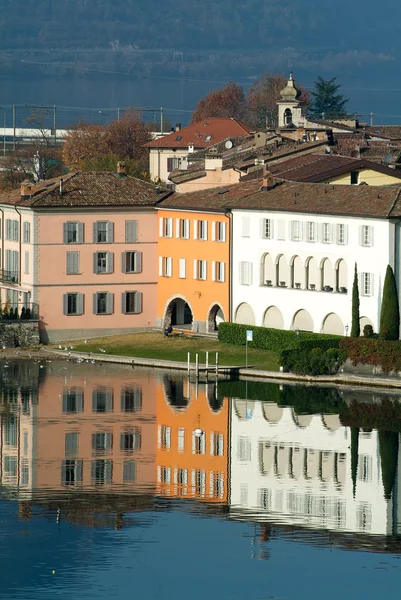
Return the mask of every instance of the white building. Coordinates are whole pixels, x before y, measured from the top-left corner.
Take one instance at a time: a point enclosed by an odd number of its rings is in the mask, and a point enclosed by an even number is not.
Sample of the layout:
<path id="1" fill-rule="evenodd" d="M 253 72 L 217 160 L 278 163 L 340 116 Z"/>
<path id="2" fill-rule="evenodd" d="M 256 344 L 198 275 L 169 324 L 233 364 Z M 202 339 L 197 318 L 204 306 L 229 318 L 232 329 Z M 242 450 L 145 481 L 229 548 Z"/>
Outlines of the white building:
<path id="1" fill-rule="evenodd" d="M 297 415 L 292 407 L 281 407 L 274 403 L 233 399 L 231 416 L 230 515 L 234 518 L 244 519 L 335 531 L 348 531 L 374 535 L 391 535 L 401 521 L 400 506 L 401 489 L 396 476 L 391 499 L 386 499 L 383 485 L 378 431 L 359 431 L 357 468 L 353 479 L 351 455 L 351 429 L 341 425 L 338 415 Z"/>
<path id="2" fill-rule="evenodd" d="M 387 265 L 391 265 L 399 282 L 400 233 L 399 215 L 401 215 L 400 186 L 335 186 L 322 184 L 276 183 L 267 176 L 258 191 L 246 194 L 230 202 L 232 213 L 232 320 L 239 323 L 283 329 L 295 329 L 344 335 L 351 326 L 352 290 L 355 263 L 357 264 L 360 301 L 361 330 L 369 323 L 378 332 L 383 284 Z"/>

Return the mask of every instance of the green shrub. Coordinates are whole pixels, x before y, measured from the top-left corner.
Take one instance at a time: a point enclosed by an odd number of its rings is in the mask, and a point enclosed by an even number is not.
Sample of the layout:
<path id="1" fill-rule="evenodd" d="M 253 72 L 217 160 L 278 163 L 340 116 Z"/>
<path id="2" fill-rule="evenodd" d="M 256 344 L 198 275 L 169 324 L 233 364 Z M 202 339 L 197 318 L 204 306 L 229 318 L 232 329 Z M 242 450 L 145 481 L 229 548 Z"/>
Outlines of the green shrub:
<path id="1" fill-rule="evenodd" d="M 31 311 L 32 310 L 28 307 L 26 310 L 25 317 L 26 320 L 28 320 L 32 318 Z"/>
<path id="2" fill-rule="evenodd" d="M 346 358 L 350 359 L 353 364 L 367 364 L 380 367 L 385 373 L 396 372 L 401 372 L 401 341 L 388 341 L 384 340 L 361 337 L 359 338 L 343 338 L 340 342 L 340 348 L 345 354 Z"/>
<path id="3" fill-rule="evenodd" d="M 317 347 L 307 351 L 303 349 L 284 350 L 281 354 L 281 360 L 284 371 L 289 371 L 298 374 L 309 375 L 313 376 L 337 373 L 341 365 L 345 359 L 345 354 L 337 348 L 330 348 L 325 351 L 321 348 Z"/>
<path id="4" fill-rule="evenodd" d="M 374 334 L 373 328 L 370 324 L 366 324 L 363 329 L 363 333 L 364 337 L 369 338 L 373 338 Z"/>
<path id="5" fill-rule="evenodd" d="M 21 312 L 20 318 L 21 320 L 25 320 L 26 318 L 26 310 L 24 306 L 23 305 Z"/>

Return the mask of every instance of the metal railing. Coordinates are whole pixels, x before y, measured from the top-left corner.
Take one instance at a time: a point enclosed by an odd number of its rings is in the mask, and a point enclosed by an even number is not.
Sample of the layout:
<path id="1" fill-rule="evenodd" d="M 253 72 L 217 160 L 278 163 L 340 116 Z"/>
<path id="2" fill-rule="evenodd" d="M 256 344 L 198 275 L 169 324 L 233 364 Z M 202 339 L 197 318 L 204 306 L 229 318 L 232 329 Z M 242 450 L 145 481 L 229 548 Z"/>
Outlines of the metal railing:
<path id="1" fill-rule="evenodd" d="M 17 283 L 19 280 L 19 275 L 18 271 L 13 271 L 2 269 L 0 269 L 0 281 L 8 283 Z"/>
<path id="2" fill-rule="evenodd" d="M 0 321 L 31 320 L 39 320 L 39 305 L 36 303 L 11 303 L 6 301 L 0 305 Z"/>

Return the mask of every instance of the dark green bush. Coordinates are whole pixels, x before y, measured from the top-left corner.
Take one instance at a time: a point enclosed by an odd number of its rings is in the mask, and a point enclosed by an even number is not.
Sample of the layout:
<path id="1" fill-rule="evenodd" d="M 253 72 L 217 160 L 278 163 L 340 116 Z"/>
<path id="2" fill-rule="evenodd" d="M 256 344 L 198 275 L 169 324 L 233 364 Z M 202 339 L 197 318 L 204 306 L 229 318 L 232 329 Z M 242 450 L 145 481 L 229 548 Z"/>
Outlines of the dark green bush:
<path id="1" fill-rule="evenodd" d="M 366 324 L 363 329 L 363 333 L 364 337 L 369 338 L 373 338 L 374 334 L 373 328 L 370 324 Z"/>
<path id="2" fill-rule="evenodd" d="M 26 310 L 24 306 L 23 306 L 21 311 L 20 318 L 21 320 L 25 320 L 26 318 Z"/>
<path id="3" fill-rule="evenodd" d="M 26 319 L 28 320 L 32 318 L 31 311 L 32 310 L 29 307 L 26 309 L 25 318 Z"/>
<path id="4" fill-rule="evenodd" d="M 341 365 L 345 359 L 345 354 L 337 348 L 330 348 L 325 351 L 318 347 L 307 351 L 300 349 L 286 350 L 281 353 L 281 361 L 284 371 L 289 371 L 298 374 L 309 375 L 313 376 L 320 375 L 333 374 L 337 373 Z"/>

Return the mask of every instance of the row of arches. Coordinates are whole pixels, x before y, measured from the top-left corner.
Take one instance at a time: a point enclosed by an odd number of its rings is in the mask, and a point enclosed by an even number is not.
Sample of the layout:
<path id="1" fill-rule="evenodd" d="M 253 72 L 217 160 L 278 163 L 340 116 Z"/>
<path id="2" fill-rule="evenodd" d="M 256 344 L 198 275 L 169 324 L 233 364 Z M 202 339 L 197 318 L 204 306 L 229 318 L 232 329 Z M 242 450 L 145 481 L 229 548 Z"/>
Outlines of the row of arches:
<path id="1" fill-rule="evenodd" d="M 171 326 L 173 327 L 178 326 L 184 329 L 192 329 L 193 327 L 194 317 L 192 308 L 189 302 L 184 297 L 176 296 L 168 302 L 165 309 L 163 323 L 163 330 Z M 210 333 L 217 331 L 219 324 L 225 320 L 224 312 L 220 304 L 216 303 L 211 305 L 206 316 L 206 331 Z"/>
<path id="2" fill-rule="evenodd" d="M 326 315 L 323 320 L 320 327 L 320 332 L 329 334 L 342 335 L 346 334 L 345 326 L 341 318 L 336 313 L 332 312 Z M 304 309 L 300 309 L 292 316 L 290 329 L 304 331 L 315 331 L 315 323 L 310 313 Z M 279 308 L 275 306 L 269 306 L 266 310 L 263 316 L 262 326 L 267 328 L 284 329 L 284 318 L 283 314 Z M 250 325 L 256 325 L 256 320 L 254 312 L 251 306 L 247 303 L 242 303 L 237 308 L 235 314 L 235 322 Z M 360 319 L 361 332 L 367 324 L 374 326 L 369 318 L 362 316 Z"/>
<path id="3" fill-rule="evenodd" d="M 275 258 L 269 253 L 264 253 L 261 259 L 260 270 L 260 285 L 265 286 L 276 286 L 302 289 L 321 290 L 329 288 L 332 290 L 346 292 L 348 283 L 348 270 L 347 265 L 344 259 L 340 258 L 333 263 L 329 258 L 325 257 L 318 262 L 314 257 L 308 257 L 304 263 L 298 255 L 292 256 L 289 261 L 284 254 L 280 254 Z"/>
<path id="4" fill-rule="evenodd" d="M 323 427 L 328 430 L 333 432 L 339 429 L 342 425 L 338 414 L 297 414 L 292 407 L 291 412 L 292 419 L 295 425 L 300 428 L 307 428 L 311 423 L 313 418 L 320 417 Z M 264 401 L 262 404 L 262 411 L 264 419 L 271 424 L 278 424 L 283 416 L 285 408 L 274 403 Z M 234 402 L 234 409 L 237 417 L 241 420 L 249 419 L 253 414 L 255 408 L 255 404 L 259 404 L 256 400 L 250 400 L 236 399 Z"/>

